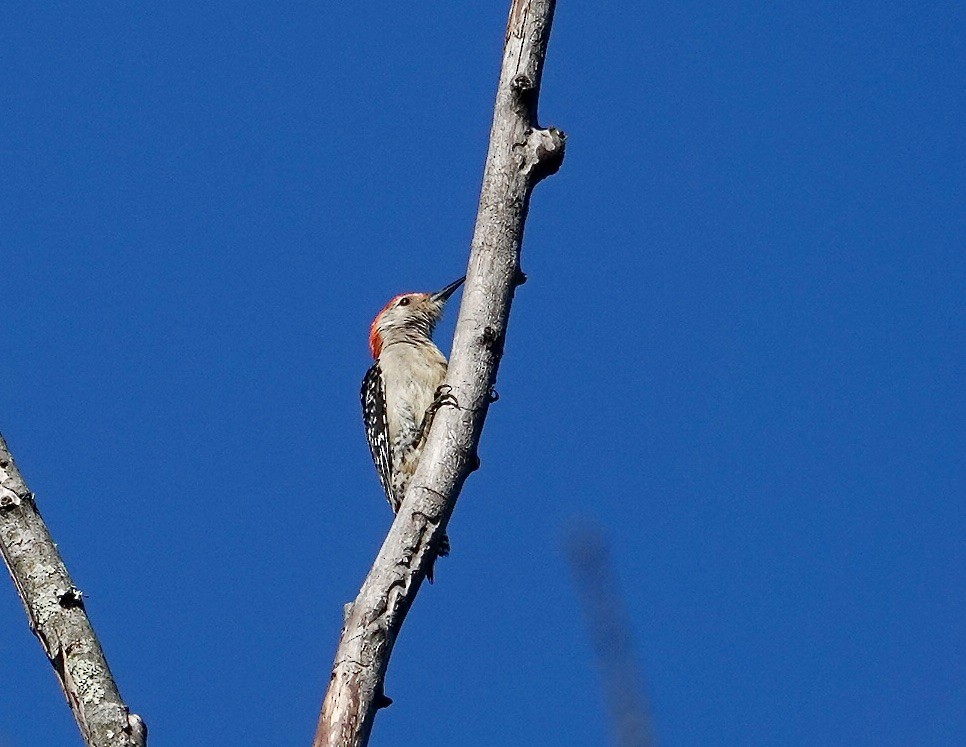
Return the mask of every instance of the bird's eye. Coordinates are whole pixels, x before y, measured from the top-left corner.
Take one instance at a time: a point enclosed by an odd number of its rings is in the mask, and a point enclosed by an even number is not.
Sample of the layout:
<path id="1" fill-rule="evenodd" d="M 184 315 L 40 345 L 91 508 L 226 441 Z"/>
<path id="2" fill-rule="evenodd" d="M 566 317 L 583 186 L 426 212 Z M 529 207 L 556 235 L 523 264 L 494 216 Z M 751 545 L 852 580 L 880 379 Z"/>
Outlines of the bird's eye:
<path id="1" fill-rule="evenodd" d="M 410 301 L 409 297 L 404 297 L 398 302 L 398 306 L 405 306 L 409 305 Z"/>

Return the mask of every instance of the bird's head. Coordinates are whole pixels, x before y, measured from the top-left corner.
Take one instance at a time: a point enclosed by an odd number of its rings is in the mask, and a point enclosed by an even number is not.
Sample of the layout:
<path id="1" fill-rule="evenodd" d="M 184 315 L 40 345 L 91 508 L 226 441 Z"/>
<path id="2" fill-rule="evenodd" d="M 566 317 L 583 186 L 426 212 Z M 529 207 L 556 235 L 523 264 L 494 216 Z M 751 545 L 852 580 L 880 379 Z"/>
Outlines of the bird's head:
<path id="1" fill-rule="evenodd" d="M 448 299 L 464 283 L 465 277 L 462 277 L 434 293 L 407 293 L 398 295 L 391 299 L 376 316 L 371 325 L 369 337 L 370 351 L 374 359 L 379 356 L 383 347 L 394 342 L 401 341 L 415 342 L 424 339 L 429 339 Z"/>

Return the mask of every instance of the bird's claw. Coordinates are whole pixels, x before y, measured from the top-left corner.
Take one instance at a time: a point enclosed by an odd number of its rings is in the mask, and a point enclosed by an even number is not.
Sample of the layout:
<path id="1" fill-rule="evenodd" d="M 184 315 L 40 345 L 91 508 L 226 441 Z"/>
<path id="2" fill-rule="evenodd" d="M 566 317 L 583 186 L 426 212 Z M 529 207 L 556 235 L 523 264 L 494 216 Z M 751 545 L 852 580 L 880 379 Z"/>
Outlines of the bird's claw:
<path id="1" fill-rule="evenodd" d="M 413 448 L 417 448 L 425 439 L 428 435 L 432 423 L 436 414 L 441 407 L 448 405 L 459 409 L 459 405 L 450 385 L 444 384 L 438 387 L 435 392 L 435 398 L 432 404 L 428 407 L 424 416 L 423 421 L 413 442 Z"/>
<path id="2" fill-rule="evenodd" d="M 433 403 L 430 407 L 434 412 L 445 405 L 452 406 L 459 410 L 458 401 L 452 391 L 452 386 L 447 384 L 442 384 L 435 390 L 435 399 Z"/>

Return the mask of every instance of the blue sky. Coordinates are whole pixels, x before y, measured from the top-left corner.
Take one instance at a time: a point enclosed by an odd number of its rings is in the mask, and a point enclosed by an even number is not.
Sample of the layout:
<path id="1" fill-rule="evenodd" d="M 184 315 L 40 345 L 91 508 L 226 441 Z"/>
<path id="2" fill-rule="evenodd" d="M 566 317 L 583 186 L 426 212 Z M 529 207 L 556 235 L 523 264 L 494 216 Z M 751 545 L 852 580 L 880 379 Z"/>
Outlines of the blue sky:
<path id="1" fill-rule="evenodd" d="M 660 742 L 667 745 L 966 744 L 966 511 L 963 507 L 964 89 L 966 17 L 956 3 L 584 3 L 560 2 L 545 73 L 540 117 L 569 133 L 566 163 L 534 196 L 522 260 L 530 281 L 517 293 L 498 388 L 481 443 L 482 469 L 468 480 L 449 531 L 455 550 L 420 594 L 394 653 L 386 688 L 396 704 L 379 715 L 372 745 L 601 745 L 608 736 L 602 699 L 562 548 L 568 522 L 597 521 L 612 545 Z M 126 700 L 148 721 L 154 745 L 307 745 L 339 629 L 342 604 L 353 597 L 391 520 L 362 437 L 358 400 L 370 317 L 397 291 L 436 289 L 465 271 L 508 3 L 286 5 L 93 2 L 8 5 L 1 11 L 0 240 L 4 294 L 0 371 L 0 424 L 81 589 Z M 80 744 L 66 706 L 9 584 L 0 593 L 0 746 L 15 747 Z M 448 348 L 455 306 L 437 336 Z"/>

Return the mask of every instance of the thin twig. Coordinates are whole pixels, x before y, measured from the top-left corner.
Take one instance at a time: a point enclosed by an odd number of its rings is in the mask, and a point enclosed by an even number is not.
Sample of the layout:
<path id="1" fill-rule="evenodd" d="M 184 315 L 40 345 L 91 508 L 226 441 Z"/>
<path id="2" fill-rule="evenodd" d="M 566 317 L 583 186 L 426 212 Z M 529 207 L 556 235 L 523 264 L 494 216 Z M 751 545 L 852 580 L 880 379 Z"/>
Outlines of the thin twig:
<path id="1" fill-rule="evenodd" d="M 567 549 L 577 591 L 582 603 L 585 619 L 599 664 L 604 692 L 611 717 L 616 747 L 648 747 L 654 743 L 642 678 L 634 653 L 631 631 L 624 602 L 618 587 L 617 575 L 611 562 L 607 545 L 599 528 L 585 522 L 582 528 L 573 530 L 568 538 Z"/>
<path id="2" fill-rule="evenodd" d="M 73 583 L 37 509 L 33 494 L 28 490 L 4 439 L 0 435 L 0 551 L 25 608 L 31 630 L 40 642 L 52 666 L 88 747 L 146 747 L 146 728 L 142 719 L 129 711 L 122 701 L 101 648 L 86 613 L 82 593 Z"/>
<path id="3" fill-rule="evenodd" d="M 519 253 L 530 195 L 535 184 L 558 169 L 564 152 L 564 134 L 555 129 L 540 129 L 536 123 L 537 99 L 556 0 L 512 0 L 484 176 L 462 301 L 446 381 L 459 407 L 443 407 L 436 416 L 421 459 L 397 517 L 353 605 L 348 607 L 313 747 L 362 747 L 367 744 L 376 711 L 390 702 L 382 692 L 386 668 L 400 628 L 431 563 L 463 483 L 469 473 L 478 467 L 477 444 L 493 391 L 514 289 L 525 280 L 519 268 Z"/>

